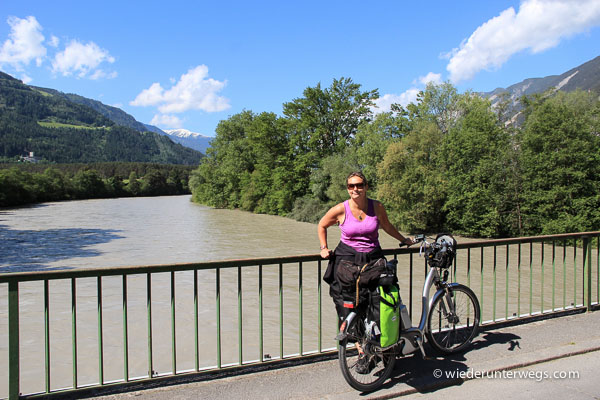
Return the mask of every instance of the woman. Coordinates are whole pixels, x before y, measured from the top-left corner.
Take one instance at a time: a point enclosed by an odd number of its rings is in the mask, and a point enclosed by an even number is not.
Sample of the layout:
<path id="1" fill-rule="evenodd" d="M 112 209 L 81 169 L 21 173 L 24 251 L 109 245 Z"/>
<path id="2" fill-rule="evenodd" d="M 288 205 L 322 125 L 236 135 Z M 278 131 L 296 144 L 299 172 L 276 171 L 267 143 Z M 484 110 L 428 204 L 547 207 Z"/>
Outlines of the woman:
<path id="1" fill-rule="evenodd" d="M 408 246 L 414 244 L 413 240 L 405 237 L 390 223 L 384 207 L 380 202 L 367 198 L 368 183 L 364 175 L 359 172 L 353 172 L 347 178 L 347 188 L 350 198 L 345 202 L 335 205 L 323 216 L 318 225 L 318 235 L 321 249 L 320 253 L 322 258 L 329 259 L 328 267 L 323 278 L 330 286 L 330 294 L 333 298 L 338 314 L 342 318 L 346 317 L 340 286 L 335 277 L 335 269 L 340 260 L 345 259 L 351 260 L 356 264 L 361 265 L 384 256 L 379 243 L 378 229 L 382 228 L 386 233 Z M 327 228 L 337 223 L 341 227 L 341 240 L 333 253 L 329 250 L 327 240 Z"/>

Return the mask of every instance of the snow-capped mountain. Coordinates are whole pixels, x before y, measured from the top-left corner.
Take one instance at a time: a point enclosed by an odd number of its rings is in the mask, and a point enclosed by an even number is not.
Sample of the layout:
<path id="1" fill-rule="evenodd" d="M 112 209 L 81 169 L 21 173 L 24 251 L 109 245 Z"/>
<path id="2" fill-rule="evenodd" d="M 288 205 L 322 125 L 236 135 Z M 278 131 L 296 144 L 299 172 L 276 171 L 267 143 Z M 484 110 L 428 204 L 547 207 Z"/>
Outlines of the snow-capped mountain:
<path id="1" fill-rule="evenodd" d="M 171 130 L 164 130 L 165 133 L 170 136 L 173 141 L 187 147 L 206 153 L 206 149 L 210 146 L 210 141 L 214 138 L 207 136 L 198 133 L 192 132 L 186 129 L 173 129 Z"/>

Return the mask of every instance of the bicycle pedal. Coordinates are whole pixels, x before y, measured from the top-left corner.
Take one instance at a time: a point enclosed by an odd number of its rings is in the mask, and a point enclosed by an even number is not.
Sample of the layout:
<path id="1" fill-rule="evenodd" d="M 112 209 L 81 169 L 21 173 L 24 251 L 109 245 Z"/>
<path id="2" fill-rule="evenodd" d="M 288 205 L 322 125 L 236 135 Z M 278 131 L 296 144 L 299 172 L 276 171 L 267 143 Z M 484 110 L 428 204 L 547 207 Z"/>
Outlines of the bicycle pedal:
<path id="1" fill-rule="evenodd" d="M 336 341 L 341 341 L 347 338 L 347 334 L 343 332 L 339 332 L 337 336 L 335 338 Z"/>

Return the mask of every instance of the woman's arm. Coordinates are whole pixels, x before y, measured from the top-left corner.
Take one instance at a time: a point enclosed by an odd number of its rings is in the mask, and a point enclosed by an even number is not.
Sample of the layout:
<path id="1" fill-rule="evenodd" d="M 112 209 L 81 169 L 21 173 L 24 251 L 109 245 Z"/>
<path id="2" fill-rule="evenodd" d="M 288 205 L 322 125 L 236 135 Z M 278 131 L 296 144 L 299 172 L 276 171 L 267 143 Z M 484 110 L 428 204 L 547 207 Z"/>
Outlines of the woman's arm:
<path id="1" fill-rule="evenodd" d="M 388 234 L 398 240 L 403 244 L 409 246 L 415 243 L 411 238 L 404 237 L 391 223 L 388 218 L 387 213 L 384 206 L 378 201 L 374 201 L 376 214 L 378 218 L 381 228 Z"/>
<path id="2" fill-rule="evenodd" d="M 321 248 L 320 253 L 322 258 L 329 258 L 329 252 L 327 240 L 327 228 L 337 223 L 341 223 L 344 216 L 344 206 L 342 202 L 329 210 L 321 219 L 318 225 L 318 236 Z"/>

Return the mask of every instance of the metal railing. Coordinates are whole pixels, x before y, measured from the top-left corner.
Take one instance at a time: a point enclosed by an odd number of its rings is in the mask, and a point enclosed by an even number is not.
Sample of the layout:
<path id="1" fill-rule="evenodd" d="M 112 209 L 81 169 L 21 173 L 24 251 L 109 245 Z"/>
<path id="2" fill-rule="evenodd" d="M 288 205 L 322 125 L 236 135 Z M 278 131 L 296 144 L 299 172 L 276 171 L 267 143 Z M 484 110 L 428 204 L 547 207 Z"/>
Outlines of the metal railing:
<path id="1" fill-rule="evenodd" d="M 7 371 L 8 391 L 0 394 L 11 399 L 63 394 L 110 385 L 157 380 L 162 378 L 273 362 L 335 351 L 337 322 L 329 296 L 322 293 L 323 260 L 317 255 L 167 265 L 0 274 L 0 316 L 0 328 L 6 328 L 5 358 L 0 358 L 0 371 Z M 600 232 L 582 233 L 459 243 L 451 279 L 467 284 L 479 297 L 484 325 L 591 307 L 600 303 L 600 259 L 598 253 Z M 420 293 L 426 270 L 423 259 L 418 258 L 418 248 L 384 250 L 385 256 L 399 258 L 398 272 L 401 290 L 415 323 L 419 317 L 412 314 L 414 304 L 419 311 Z M 43 366 L 41 373 L 30 378 L 25 377 L 31 368 L 24 365 L 26 350 L 32 346 L 27 364 Z M 3 347 L 3 333 L 0 329 L 0 354 Z M 4 297 L 6 312 L 2 312 Z"/>

